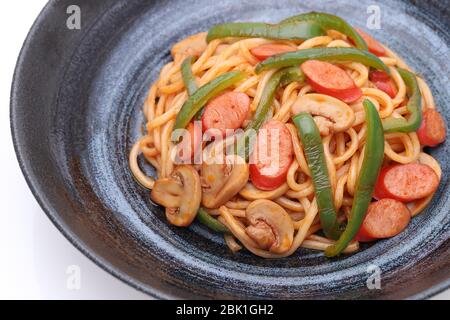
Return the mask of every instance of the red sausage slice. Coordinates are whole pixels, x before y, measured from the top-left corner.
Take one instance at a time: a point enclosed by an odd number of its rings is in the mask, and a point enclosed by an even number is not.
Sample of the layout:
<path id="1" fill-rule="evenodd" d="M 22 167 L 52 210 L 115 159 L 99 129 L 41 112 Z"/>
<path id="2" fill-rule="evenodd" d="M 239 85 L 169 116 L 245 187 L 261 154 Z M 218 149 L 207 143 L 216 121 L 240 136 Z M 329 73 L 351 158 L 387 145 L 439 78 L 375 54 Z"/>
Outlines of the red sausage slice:
<path id="1" fill-rule="evenodd" d="M 289 130 L 282 122 L 274 120 L 270 120 L 262 127 L 258 133 L 256 143 L 250 159 L 250 178 L 255 187 L 262 190 L 273 190 L 285 183 L 288 170 L 293 160 L 293 147 Z"/>
<path id="2" fill-rule="evenodd" d="M 371 36 L 360 29 L 356 29 L 357 31 L 360 35 L 365 41 L 368 46 L 369 51 L 374 54 L 380 57 L 385 56 L 386 56 L 386 51 L 384 47 L 377 41 L 372 37 Z"/>
<path id="3" fill-rule="evenodd" d="M 188 137 L 184 136 L 182 141 L 177 145 L 177 152 L 178 160 L 184 163 L 188 163 L 199 150 L 201 150 L 202 144 L 202 132 L 201 127 L 199 122 L 194 123 L 190 122 L 187 127 L 185 133 Z M 190 146 L 186 145 L 190 142 Z"/>
<path id="4" fill-rule="evenodd" d="M 417 133 L 420 143 L 425 146 L 434 147 L 441 143 L 445 141 L 446 135 L 446 128 L 445 123 L 442 117 L 439 112 L 433 109 L 426 109 L 423 114 L 423 118 L 421 126 L 418 130 Z"/>
<path id="5" fill-rule="evenodd" d="M 409 223 L 411 218 L 411 213 L 405 204 L 393 199 L 384 199 L 370 203 L 368 210 L 357 237 L 361 237 L 363 242 L 372 240 L 392 237 L 403 231 Z"/>
<path id="6" fill-rule="evenodd" d="M 372 81 L 375 86 L 380 90 L 384 92 L 390 96 L 388 97 L 395 98 L 396 94 L 397 94 L 397 90 L 393 81 L 391 80 L 387 80 L 389 81 Z"/>
<path id="7" fill-rule="evenodd" d="M 354 240 L 361 242 L 371 242 L 376 240 L 376 239 L 369 236 L 368 236 L 366 232 L 360 228 L 360 229 L 357 234 L 354 238 Z M 351 213 L 351 209 L 347 209 L 349 210 L 344 210 L 344 212 L 347 218 L 347 221 L 349 218 Z"/>
<path id="8" fill-rule="evenodd" d="M 383 71 L 377 70 L 372 70 L 371 72 L 370 70 L 369 79 L 372 81 L 387 81 L 391 79 L 391 78 L 388 73 Z"/>
<path id="9" fill-rule="evenodd" d="M 355 240 L 361 242 L 372 242 L 377 240 L 378 239 L 368 236 L 367 231 L 362 228 L 361 227 L 354 239 Z"/>
<path id="10" fill-rule="evenodd" d="M 384 167 L 381 171 L 375 187 L 374 197 L 377 199 L 391 198 L 405 203 L 426 197 L 435 192 L 439 184 L 439 179 L 435 172 L 428 166 L 424 164 L 412 163 L 411 164 L 395 165 Z"/>
<path id="11" fill-rule="evenodd" d="M 392 98 L 396 97 L 397 91 L 397 90 L 396 86 L 394 82 L 386 72 L 375 70 L 377 71 L 371 71 L 369 75 L 369 78 L 374 85 L 380 90 L 385 92 L 387 94 Z"/>
<path id="12" fill-rule="evenodd" d="M 296 48 L 287 45 L 279 44 L 264 44 L 266 45 L 261 45 L 257 47 L 250 49 L 251 54 L 256 57 L 259 61 L 263 61 L 271 56 L 283 53 L 294 51 L 296 51 Z"/>
<path id="13" fill-rule="evenodd" d="M 210 129 L 218 129 L 224 137 L 227 129 L 232 129 L 234 130 L 240 128 L 247 116 L 250 105 L 250 99 L 248 95 L 244 93 L 230 91 L 222 94 L 213 99 L 208 103 L 202 116 L 202 122 L 203 130 L 206 131 Z"/>
<path id="14" fill-rule="evenodd" d="M 362 92 L 360 88 L 356 86 L 352 78 L 342 69 L 330 63 L 316 60 L 309 60 L 302 64 L 301 67 L 307 78 L 308 82 L 316 92 L 334 97 L 348 103 L 354 102 L 362 96 Z"/>

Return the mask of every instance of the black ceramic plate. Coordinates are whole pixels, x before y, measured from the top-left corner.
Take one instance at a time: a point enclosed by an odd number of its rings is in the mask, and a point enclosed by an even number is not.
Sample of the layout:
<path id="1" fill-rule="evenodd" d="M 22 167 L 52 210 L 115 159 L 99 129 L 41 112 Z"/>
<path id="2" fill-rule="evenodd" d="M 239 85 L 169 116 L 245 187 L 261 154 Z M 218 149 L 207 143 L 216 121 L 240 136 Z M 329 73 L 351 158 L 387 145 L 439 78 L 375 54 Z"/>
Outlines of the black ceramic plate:
<path id="1" fill-rule="evenodd" d="M 188 229 L 178 229 L 167 224 L 161 209 L 150 202 L 149 193 L 134 181 L 128 169 L 127 156 L 132 144 L 139 136 L 143 118 L 141 107 L 151 82 L 155 80 L 161 67 L 170 60 L 169 49 L 179 39 L 223 21 L 262 21 L 275 22 L 292 14 L 314 10 L 336 13 L 357 26 L 365 28 L 369 5 L 377 5 L 381 11 L 381 30 L 373 30 L 373 34 L 401 55 L 417 72 L 422 73 L 431 86 L 438 106 L 450 124 L 449 60 L 450 18 L 449 1 L 376 1 L 372 0 L 346 1 L 243 0 L 220 1 L 197 0 L 161 1 L 129 0 L 62 0 L 50 2 L 43 10 L 30 32 L 19 58 L 12 89 L 11 108 L 12 130 L 17 153 L 24 174 L 34 194 L 49 217 L 72 243 L 104 269 L 133 286 L 156 297 L 225 298 L 425 298 L 450 286 L 450 241 L 449 156 L 450 140 L 431 152 L 440 162 L 444 173 L 440 187 L 428 209 L 412 222 L 406 231 L 394 238 L 379 242 L 354 255 L 328 260 L 321 253 L 302 249 L 289 258 L 278 260 L 263 260 L 244 251 L 232 255 L 221 238 L 196 223 Z M 66 27 L 67 7 L 76 3 L 81 9 L 81 30 L 70 30 Z M 377 265 L 381 270 L 381 290 L 369 290 L 366 285 L 369 265 Z"/>

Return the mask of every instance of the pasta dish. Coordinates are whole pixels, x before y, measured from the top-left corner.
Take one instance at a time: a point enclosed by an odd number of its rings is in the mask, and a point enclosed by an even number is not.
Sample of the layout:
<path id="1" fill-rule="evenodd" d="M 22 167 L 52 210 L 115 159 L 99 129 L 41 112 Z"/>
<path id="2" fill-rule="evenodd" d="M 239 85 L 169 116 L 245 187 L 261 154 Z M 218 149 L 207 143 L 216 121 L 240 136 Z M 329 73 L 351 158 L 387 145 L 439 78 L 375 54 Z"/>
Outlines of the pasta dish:
<path id="1" fill-rule="evenodd" d="M 151 86 L 143 108 L 145 120 L 145 133 L 133 146 L 130 153 L 130 168 L 137 181 L 150 191 L 150 200 L 164 207 L 168 222 L 179 227 L 187 227 L 196 220 L 215 232 L 223 234 L 224 241 L 234 253 L 244 248 L 262 258 L 282 258 L 295 253 L 299 247 L 323 251 L 328 258 L 359 251 L 361 242 L 370 242 L 395 236 L 407 228 L 410 220 L 425 209 L 439 186 L 441 171 L 439 164 L 424 148 L 433 147 L 445 141 L 446 125 L 436 108 L 431 91 L 422 77 L 414 72 L 398 55 L 363 31 L 353 27 L 340 17 L 325 13 L 311 12 L 290 17 L 276 24 L 258 23 L 227 23 L 214 26 L 209 31 L 193 35 L 175 44 L 171 50 L 172 60 L 162 68 L 158 78 Z M 137 164 L 141 156 L 157 170 L 157 177 L 147 176 Z"/>

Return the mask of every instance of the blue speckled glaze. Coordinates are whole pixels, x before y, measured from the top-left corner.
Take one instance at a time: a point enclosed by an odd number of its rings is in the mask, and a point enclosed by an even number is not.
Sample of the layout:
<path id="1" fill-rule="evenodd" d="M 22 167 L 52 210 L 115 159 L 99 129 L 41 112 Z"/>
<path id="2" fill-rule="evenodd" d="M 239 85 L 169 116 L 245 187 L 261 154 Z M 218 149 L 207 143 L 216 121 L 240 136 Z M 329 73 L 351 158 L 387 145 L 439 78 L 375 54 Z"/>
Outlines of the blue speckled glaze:
<path id="1" fill-rule="evenodd" d="M 143 122 L 142 105 L 150 85 L 157 77 L 162 66 L 170 60 L 169 49 L 175 42 L 190 34 L 206 30 L 214 24 L 227 21 L 260 21 L 275 22 L 293 14 L 315 10 L 339 14 L 356 26 L 365 28 L 368 5 L 378 4 L 382 12 L 381 30 L 371 30 L 372 34 L 394 50 L 430 84 L 438 106 L 449 125 L 450 26 L 450 13 L 445 1 L 430 1 L 424 2 L 359 0 L 355 1 L 234 0 L 213 2 L 205 0 L 146 1 L 142 0 L 94 1 L 78 1 L 83 15 L 82 29 L 74 32 L 65 28 L 65 8 L 73 1 L 51 1 L 43 11 L 30 32 L 17 65 L 11 100 L 13 134 L 19 161 L 29 184 L 41 205 L 55 224 L 75 246 L 108 271 L 137 288 L 157 297 L 168 298 L 273 298 L 277 299 L 400 298 L 423 298 L 450 286 L 449 158 L 450 140 L 430 152 L 442 164 L 443 176 L 440 187 L 429 207 L 408 226 L 407 230 L 396 237 L 367 246 L 359 253 L 330 260 L 325 258 L 321 252 L 301 249 L 289 258 L 275 260 L 264 260 L 244 251 L 234 254 L 230 253 L 221 237 L 195 223 L 189 228 L 177 228 L 167 224 L 162 209 L 151 203 L 148 192 L 136 183 L 129 172 L 127 157 L 133 143 L 141 135 Z M 366 284 L 368 276 L 367 267 L 374 264 L 382 270 L 382 290 L 368 290 Z M 143 162 L 142 166 L 151 174 L 155 171 Z"/>

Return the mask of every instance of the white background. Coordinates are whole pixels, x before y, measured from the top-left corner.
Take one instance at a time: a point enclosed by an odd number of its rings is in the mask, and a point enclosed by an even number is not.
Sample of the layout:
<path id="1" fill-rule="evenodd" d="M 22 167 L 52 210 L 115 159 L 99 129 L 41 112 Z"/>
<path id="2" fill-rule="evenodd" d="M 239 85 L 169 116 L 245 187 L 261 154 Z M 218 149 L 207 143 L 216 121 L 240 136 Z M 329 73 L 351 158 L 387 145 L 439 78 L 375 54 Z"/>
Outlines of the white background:
<path id="1" fill-rule="evenodd" d="M 9 122 L 9 94 L 15 63 L 24 39 L 33 22 L 45 4 L 47 0 L 16 0 L 2 2 L 0 13 L 0 37 L 1 41 L 0 58 L 0 163 L 0 299 L 147 299 L 148 297 L 118 280 L 101 269 L 83 255 L 68 242 L 51 223 L 39 206 L 30 192 L 20 171 L 12 145 Z M 66 272 L 71 265 L 79 266 L 81 271 L 81 285 L 79 290 L 72 290 L 67 287 L 68 276 Z M 450 290 L 435 297 L 450 300 Z"/>
<path id="2" fill-rule="evenodd" d="M 12 1 L 2 1 L 0 13 L 0 38 L 2 42 L 0 52 L 0 95 L 1 99 L 0 122 L 0 299 L 146 299 L 147 296 L 123 283 L 98 267 L 71 245 L 53 225 L 38 205 L 28 188 L 19 168 L 12 144 L 9 121 L 9 98 L 13 72 L 18 54 L 29 29 L 37 16 L 46 3 L 46 0 L 16 0 Z M 66 272 L 70 265 L 79 265 L 81 272 L 81 286 L 79 290 L 69 290 L 66 285 L 68 276 Z"/>

